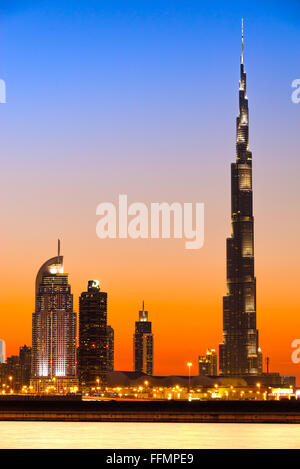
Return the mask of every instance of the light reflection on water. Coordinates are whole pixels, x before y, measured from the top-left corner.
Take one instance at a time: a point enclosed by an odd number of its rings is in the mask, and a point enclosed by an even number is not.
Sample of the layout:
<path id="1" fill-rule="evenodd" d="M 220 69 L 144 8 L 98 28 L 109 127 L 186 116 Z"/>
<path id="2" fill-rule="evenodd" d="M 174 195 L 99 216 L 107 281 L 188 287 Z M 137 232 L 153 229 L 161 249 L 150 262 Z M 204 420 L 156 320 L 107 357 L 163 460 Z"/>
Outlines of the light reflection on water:
<path id="1" fill-rule="evenodd" d="M 237 424 L 183 423 L 147 423 L 73 422 L 0 422 L 0 449 L 19 448 L 68 448 L 72 449 L 93 448 L 117 449 L 128 448 L 168 449 L 201 448 L 300 448 L 300 425 L 294 424 Z"/>

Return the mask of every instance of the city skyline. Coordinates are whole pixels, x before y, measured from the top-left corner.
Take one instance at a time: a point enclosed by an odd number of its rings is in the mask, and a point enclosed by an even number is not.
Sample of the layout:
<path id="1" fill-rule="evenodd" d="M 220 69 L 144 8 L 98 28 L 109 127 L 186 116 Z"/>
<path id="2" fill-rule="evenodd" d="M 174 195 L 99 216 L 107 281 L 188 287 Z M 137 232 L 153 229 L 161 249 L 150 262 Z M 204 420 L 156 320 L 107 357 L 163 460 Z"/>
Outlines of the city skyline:
<path id="1" fill-rule="evenodd" d="M 66 110 L 61 119 L 58 104 L 46 102 L 50 113 L 43 121 L 37 102 L 52 89 L 46 77 L 50 70 L 47 65 L 31 68 L 35 62 L 28 52 L 39 31 L 34 9 L 19 12 L 6 18 L 12 32 L 6 32 L 2 59 L 3 73 L 8 85 L 8 102 L 1 107 L 4 133 L 3 146 L 6 202 L 3 212 L 7 225 L 3 238 L 5 272 L 1 274 L 1 338 L 6 341 L 8 355 L 15 353 L 22 342 L 30 344 L 33 301 L 32 280 L 45 254 L 53 250 L 54 239 L 61 235 L 73 293 L 76 299 L 74 310 L 78 313 L 77 299 L 88 278 L 98 278 L 110 297 L 110 322 L 116 330 L 116 369 L 132 369 L 132 327 L 141 298 L 145 297 L 155 326 L 155 352 L 160 358 L 155 374 L 186 373 L 186 360 L 193 361 L 195 370 L 198 354 L 208 346 L 217 349 L 222 339 L 222 296 L 224 292 L 225 254 L 224 239 L 229 233 L 229 206 L 230 198 L 228 165 L 232 160 L 234 141 L 233 117 L 236 113 L 240 11 L 233 16 L 215 17 L 205 26 L 200 16 L 196 16 L 189 36 L 185 21 L 172 16 L 179 39 L 172 44 L 166 38 L 168 33 L 162 12 L 160 18 L 163 31 L 151 48 L 150 42 L 155 36 L 144 16 L 134 21 L 130 37 L 128 24 L 122 15 L 120 21 L 125 37 L 121 50 L 131 65 L 138 64 L 138 77 L 150 91 L 148 95 L 139 88 L 129 67 L 128 76 L 121 74 L 121 90 L 111 115 L 101 89 L 111 96 L 118 89 L 104 77 L 98 90 L 93 87 L 95 103 L 86 83 L 82 117 L 74 118 Z M 254 171 L 256 231 L 256 275 L 258 279 L 258 327 L 264 356 L 270 356 L 270 370 L 297 375 L 298 366 L 291 362 L 291 344 L 300 325 L 298 316 L 299 302 L 296 296 L 298 255 L 295 251 L 300 226 L 295 218 L 297 197 L 296 175 L 299 169 L 297 134 L 299 108 L 290 102 L 290 82 L 295 78 L 294 57 L 288 50 L 296 34 L 292 26 L 286 36 L 286 21 L 296 26 L 298 20 L 291 20 L 289 12 L 280 19 L 281 10 L 276 10 L 269 23 L 263 10 L 253 27 L 254 15 L 246 10 L 247 51 L 247 68 L 251 98 L 251 139 L 255 153 Z M 141 241 L 99 241 L 95 234 L 95 207 L 100 200 L 113 200 L 121 192 L 127 193 L 132 200 L 204 200 L 206 209 L 206 234 L 204 248 L 197 253 L 182 252 L 181 241 L 173 240 Z M 149 35 L 145 56 L 153 69 L 150 78 L 159 77 L 152 89 L 146 76 L 149 69 L 141 51 L 133 46 L 144 24 Z M 72 108 L 73 116 L 80 116 L 73 104 L 79 91 L 57 80 L 65 109 Z M 104 67 L 115 80 L 122 71 L 117 50 L 112 47 L 112 62 L 104 61 Z M 52 36 L 46 28 L 36 48 L 38 55 L 47 47 Z M 34 27 L 22 46 L 16 38 L 22 36 L 23 20 Z M 77 69 L 68 55 L 70 70 L 61 69 L 69 84 Z M 49 51 L 53 71 L 64 55 L 54 56 L 55 48 Z M 90 70 L 84 46 L 76 59 Z M 154 58 L 159 38 L 165 48 L 157 63 Z M 69 46 L 57 20 L 58 35 L 67 52 Z M 119 109 L 120 116 L 113 133 L 109 128 Z M 124 125 L 132 96 L 134 100 L 128 124 Z M 182 343 L 180 352 L 172 345 L 179 336 Z M 147 119 L 141 123 L 138 118 L 148 108 Z M 286 73 L 280 70 L 276 62 L 285 63 Z M 102 44 L 94 28 L 93 32 L 96 44 Z M 30 96 L 22 96 L 24 82 Z M 25 209 L 19 213 L 21 193 Z M 14 177 L 14 187 L 9 187 L 10 176 Z M 79 33 L 70 26 L 72 38 Z M 12 316 L 21 327 L 15 329 Z M 103 36 L 109 42 L 110 37 L 105 30 Z M 267 69 L 273 80 L 263 75 Z M 159 110 L 163 115 L 155 125 Z M 195 38 L 198 52 L 191 45 Z M 100 70 L 95 68 L 96 76 L 101 78 Z M 91 125 L 83 126 L 87 116 Z M 180 72 L 178 81 L 171 78 Z M 20 57 L 28 58 L 26 66 Z M 95 136 L 102 125 L 100 137 Z M 108 115 L 108 125 L 102 124 Z M 112 14 L 110 21 L 118 21 Z M 42 85 L 36 84 L 37 75 Z M 215 142 L 216 127 L 219 135 Z"/>

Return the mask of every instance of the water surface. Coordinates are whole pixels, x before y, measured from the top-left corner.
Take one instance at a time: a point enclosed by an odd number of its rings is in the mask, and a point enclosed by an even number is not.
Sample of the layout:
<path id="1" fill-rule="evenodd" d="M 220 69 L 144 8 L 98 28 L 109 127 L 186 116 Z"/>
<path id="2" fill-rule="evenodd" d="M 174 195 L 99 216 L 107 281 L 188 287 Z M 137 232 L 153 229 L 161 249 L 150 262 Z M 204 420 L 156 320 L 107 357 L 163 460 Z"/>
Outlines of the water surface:
<path id="1" fill-rule="evenodd" d="M 295 448 L 300 449 L 300 425 L 294 424 L 248 424 L 194 423 L 139 423 L 87 422 L 0 422 L 0 449 L 28 448 L 45 449 L 51 448 L 90 449 L 119 449 L 132 448 L 159 449 L 230 448 Z"/>

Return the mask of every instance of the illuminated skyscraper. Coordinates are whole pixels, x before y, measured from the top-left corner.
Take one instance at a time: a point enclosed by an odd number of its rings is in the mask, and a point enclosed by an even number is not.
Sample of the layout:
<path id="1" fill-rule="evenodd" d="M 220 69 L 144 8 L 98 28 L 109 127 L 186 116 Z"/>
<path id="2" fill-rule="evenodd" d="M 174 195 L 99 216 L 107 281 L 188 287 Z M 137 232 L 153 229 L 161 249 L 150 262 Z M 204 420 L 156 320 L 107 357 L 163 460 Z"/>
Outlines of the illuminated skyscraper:
<path id="1" fill-rule="evenodd" d="M 249 128 L 248 99 L 246 93 L 246 74 L 244 70 L 244 54 L 243 31 L 242 26 L 242 45 L 240 69 L 239 96 L 239 114 L 237 118 L 236 145 L 236 162 L 231 164 L 231 220 L 232 232 L 231 237 L 227 239 L 227 294 L 223 299 L 223 342 L 220 346 L 220 356 L 219 371 L 220 375 L 235 375 L 260 374 L 262 361 L 258 343 L 258 331 L 256 327 L 256 281 L 254 273 L 254 225 L 252 197 L 252 154 L 249 148 Z"/>
<path id="2" fill-rule="evenodd" d="M 71 288 L 68 282 L 68 274 L 64 274 L 63 261 L 63 256 L 60 255 L 60 243 L 58 243 L 58 255 L 45 262 L 39 270 L 36 279 L 36 289 L 35 296 L 36 304 L 32 319 L 32 378 L 75 377 L 76 371 L 76 315 L 73 311 L 73 296 L 71 293 Z"/>
<path id="3" fill-rule="evenodd" d="M 204 356 L 198 356 L 199 372 L 199 376 L 217 376 L 217 354 L 215 350 L 213 349 L 207 349 L 206 355 Z"/>
<path id="4" fill-rule="evenodd" d="M 107 329 L 107 370 L 110 371 L 114 371 L 114 329 L 110 326 L 108 324 Z"/>
<path id="5" fill-rule="evenodd" d="M 134 371 L 144 372 L 149 375 L 153 375 L 153 344 L 152 323 L 148 319 L 148 312 L 144 310 L 144 301 L 143 303 L 143 310 L 139 312 L 139 321 L 135 322 L 135 332 L 133 338 L 133 351 Z"/>
<path id="6" fill-rule="evenodd" d="M 107 351 L 108 340 L 107 339 L 107 293 L 100 291 L 99 281 L 91 279 L 88 283 L 88 287 L 87 291 L 82 293 L 79 299 L 79 373 L 80 383 L 84 386 L 94 386 L 106 382 L 108 352 Z"/>

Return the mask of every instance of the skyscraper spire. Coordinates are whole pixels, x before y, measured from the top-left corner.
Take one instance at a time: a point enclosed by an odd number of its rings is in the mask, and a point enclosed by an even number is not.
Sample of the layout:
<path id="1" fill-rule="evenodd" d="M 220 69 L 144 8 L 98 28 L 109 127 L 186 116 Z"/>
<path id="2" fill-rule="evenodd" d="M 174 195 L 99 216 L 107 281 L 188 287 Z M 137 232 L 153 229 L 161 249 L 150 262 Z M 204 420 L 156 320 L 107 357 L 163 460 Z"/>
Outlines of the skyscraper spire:
<path id="1" fill-rule="evenodd" d="M 144 299 L 142 304 L 143 312 L 144 310 Z"/>
<path id="2" fill-rule="evenodd" d="M 58 239 L 58 257 L 60 257 L 60 239 Z"/>
<path id="3" fill-rule="evenodd" d="M 243 17 L 241 20 L 242 35 L 241 46 L 241 64 L 244 64 L 244 47 L 243 32 Z"/>

